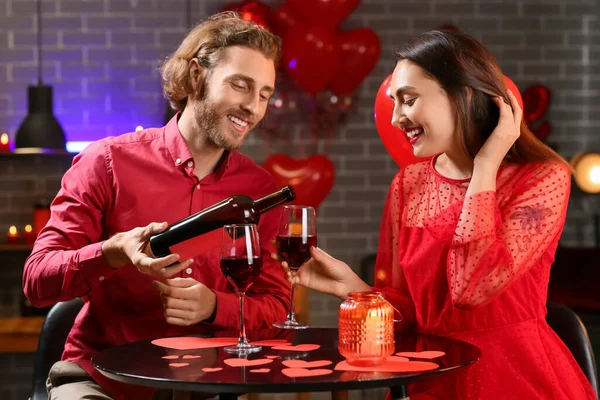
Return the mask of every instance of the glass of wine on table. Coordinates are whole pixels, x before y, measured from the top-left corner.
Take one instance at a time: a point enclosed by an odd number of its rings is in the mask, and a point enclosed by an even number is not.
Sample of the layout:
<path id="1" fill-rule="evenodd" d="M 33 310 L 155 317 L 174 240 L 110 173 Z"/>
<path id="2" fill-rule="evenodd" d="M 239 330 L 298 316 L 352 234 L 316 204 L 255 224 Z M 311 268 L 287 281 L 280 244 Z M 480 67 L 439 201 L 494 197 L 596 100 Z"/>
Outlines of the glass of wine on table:
<path id="1" fill-rule="evenodd" d="M 293 205 L 285 205 L 283 209 L 276 239 L 276 246 L 279 257 L 288 264 L 289 268 L 296 271 L 306 262 L 311 258 L 310 251 L 311 246 L 317 246 L 316 216 L 314 208 L 309 206 Z M 304 329 L 309 326 L 295 320 L 294 309 L 294 293 L 295 285 L 292 285 L 289 313 L 286 320 L 282 322 L 275 322 L 273 326 L 285 329 Z"/>
<path id="2" fill-rule="evenodd" d="M 259 275 L 262 268 L 262 264 L 261 251 L 258 232 L 255 224 L 232 224 L 223 226 L 223 236 L 222 240 L 220 266 L 223 274 L 239 295 L 240 305 L 240 333 L 237 345 L 223 348 L 225 352 L 245 355 L 246 354 L 260 351 L 263 347 L 250 344 L 247 340 L 245 331 L 244 316 L 244 303 L 245 293 Z"/>

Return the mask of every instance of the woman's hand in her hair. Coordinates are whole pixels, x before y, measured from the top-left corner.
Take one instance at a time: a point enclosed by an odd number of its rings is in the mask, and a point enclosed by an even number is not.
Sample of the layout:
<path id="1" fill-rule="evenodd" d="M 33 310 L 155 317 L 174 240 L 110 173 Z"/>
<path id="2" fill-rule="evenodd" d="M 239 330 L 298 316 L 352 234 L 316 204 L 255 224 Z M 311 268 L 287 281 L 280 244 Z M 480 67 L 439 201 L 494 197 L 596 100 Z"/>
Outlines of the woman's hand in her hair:
<path id="1" fill-rule="evenodd" d="M 502 97 L 495 97 L 493 100 L 499 108 L 500 114 L 498 124 L 477 154 L 474 160 L 475 164 L 483 164 L 497 168 L 499 167 L 508 152 L 520 135 L 520 128 L 523 112 L 514 94 L 508 89 L 509 104 L 503 101 Z"/>

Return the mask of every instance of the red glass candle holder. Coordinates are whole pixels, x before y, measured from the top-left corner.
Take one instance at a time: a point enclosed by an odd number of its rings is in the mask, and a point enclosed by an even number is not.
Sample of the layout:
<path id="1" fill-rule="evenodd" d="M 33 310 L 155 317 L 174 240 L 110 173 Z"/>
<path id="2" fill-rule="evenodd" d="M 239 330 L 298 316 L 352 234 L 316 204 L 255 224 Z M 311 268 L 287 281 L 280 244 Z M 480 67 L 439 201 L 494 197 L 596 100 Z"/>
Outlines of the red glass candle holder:
<path id="1" fill-rule="evenodd" d="M 352 292 L 340 307 L 338 316 L 339 324 L 339 338 L 338 349 L 341 355 L 345 357 L 348 364 L 362 367 L 380 365 L 393 353 L 395 348 L 394 333 L 394 309 L 379 292 Z"/>
<path id="2" fill-rule="evenodd" d="M 32 244 L 34 243 L 36 238 L 36 234 L 33 230 L 33 228 L 31 225 L 27 225 L 24 227 L 23 236 L 24 242 L 27 244 Z"/>
<path id="3" fill-rule="evenodd" d="M 0 134 L 0 152 L 9 152 L 10 150 L 10 143 L 9 138 L 7 133 L 4 133 Z"/>
<path id="4" fill-rule="evenodd" d="M 13 225 L 9 227 L 9 228 L 7 236 L 7 243 L 11 245 L 19 244 L 20 240 L 20 236 L 16 226 Z"/>

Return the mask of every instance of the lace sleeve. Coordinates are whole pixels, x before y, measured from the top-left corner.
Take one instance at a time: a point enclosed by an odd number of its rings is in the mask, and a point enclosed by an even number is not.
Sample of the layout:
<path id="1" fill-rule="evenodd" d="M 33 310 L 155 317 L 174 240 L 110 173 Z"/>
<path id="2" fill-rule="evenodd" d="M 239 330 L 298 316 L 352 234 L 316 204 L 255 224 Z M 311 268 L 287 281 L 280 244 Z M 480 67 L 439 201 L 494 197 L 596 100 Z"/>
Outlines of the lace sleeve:
<path id="1" fill-rule="evenodd" d="M 383 293 L 384 297 L 401 312 L 402 327 L 408 327 L 416 321 L 414 303 L 411 298 L 402 268 L 398 261 L 398 238 L 402 213 L 402 171 L 394 178 L 387 197 L 382 218 L 375 270 L 374 289 Z"/>
<path id="2" fill-rule="evenodd" d="M 512 283 L 528 271 L 531 266 L 538 262 L 543 253 L 562 232 L 565 218 L 570 190 L 570 176 L 567 168 L 555 163 L 546 163 L 534 169 L 518 183 L 506 205 L 499 209 L 495 191 L 481 192 L 465 198 L 448 256 L 447 265 L 447 274 L 453 303 L 459 308 L 473 308 L 491 301 Z"/>

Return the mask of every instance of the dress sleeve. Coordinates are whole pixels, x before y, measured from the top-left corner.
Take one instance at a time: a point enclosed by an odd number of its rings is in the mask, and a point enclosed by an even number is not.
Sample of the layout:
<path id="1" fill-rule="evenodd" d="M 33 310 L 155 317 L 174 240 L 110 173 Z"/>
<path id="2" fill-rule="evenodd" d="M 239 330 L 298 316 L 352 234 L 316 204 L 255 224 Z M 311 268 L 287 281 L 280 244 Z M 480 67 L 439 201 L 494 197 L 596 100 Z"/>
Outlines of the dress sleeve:
<path id="1" fill-rule="evenodd" d="M 554 241 L 558 241 L 564 225 L 570 190 L 570 175 L 567 168 L 557 163 L 543 163 L 527 172 L 516 182 L 510 197 L 501 208 L 498 204 L 495 191 L 487 191 L 474 194 L 465 198 L 453 238 L 447 261 L 447 275 L 453 303 L 456 307 L 469 309 L 485 304 L 491 301 L 536 264 Z"/>
<path id="2" fill-rule="evenodd" d="M 399 236 L 402 214 L 402 181 L 403 171 L 397 174 L 392 183 L 385 204 L 381 225 L 377 256 L 375 268 L 374 289 L 383 293 L 384 297 L 400 312 L 402 321 L 401 327 L 409 327 L 416 322 L 414 303 L 410 294 L 398 256 Z"/>

